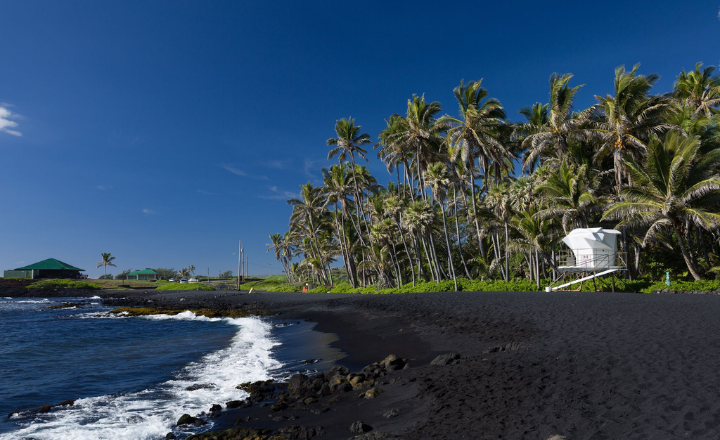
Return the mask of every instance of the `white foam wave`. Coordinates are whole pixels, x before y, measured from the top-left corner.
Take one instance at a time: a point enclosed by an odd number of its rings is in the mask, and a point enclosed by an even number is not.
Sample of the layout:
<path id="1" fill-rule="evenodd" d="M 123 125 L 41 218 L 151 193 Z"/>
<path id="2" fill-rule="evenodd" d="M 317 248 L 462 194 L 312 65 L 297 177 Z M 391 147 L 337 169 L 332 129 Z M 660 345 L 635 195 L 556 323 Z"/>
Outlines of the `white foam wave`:
<path id="1" fill-rule="evenodd" d="M 205 355 L 202 359 L 187 366 L 176 375 L 174 379 L 153 388 L 136 393 L 103 396 L 76 400 L 74 406 L 43 415 L 16 431 L 0 436 L 2 440 L 29 437 L 40 439 L 80 440 L 129 438 L 136 439 L 155 439 L 163 437 L 172 429 L 181 415 L 187 413 L 193 415 L 209 410 L 211 405 L 244 398 L 248 394 L 234 387 L 243 382 L 270 379 L 270 372 L 281 367 L 281 363 L 271 357 L 271 349 L 279 343 L 270 338 L 272 325 L 257 318 L 207 318 L 188 311 L 175 316 L 159 315 L 144 318 L 149 319 L 175 319 L 221 321 L 238 327 L 238 331 L 227 348 Z M 189 392 L 187 388 L 197 384 L 206 385 L 212 384 L 212 388 L 201 388 Z M 175 429 L 176 434 L 184 432 Z"/>
<path id="2" fill-rule="evenodd" d="M 90 297 L 90 299 L 101 299 L 101 297 L 99 296 L 94 296 Z"/>

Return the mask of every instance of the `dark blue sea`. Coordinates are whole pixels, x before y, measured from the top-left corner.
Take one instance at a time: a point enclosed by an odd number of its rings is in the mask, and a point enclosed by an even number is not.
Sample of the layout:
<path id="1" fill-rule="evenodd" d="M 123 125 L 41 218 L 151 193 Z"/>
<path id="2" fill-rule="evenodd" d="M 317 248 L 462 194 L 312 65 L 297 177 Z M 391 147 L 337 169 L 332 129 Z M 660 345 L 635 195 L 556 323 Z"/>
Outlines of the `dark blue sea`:
<path id="1" fill-rule="evenodd" d="M 84 299 L 55 298 L 51 299 L 0 298 L 0 335 L 4 336 L 0 349 L 0 439 L 162 439 L 171 430 L 180 438 L 212 428 L 212 423 L 202 428 L 180 429 L 173 426 L 183 413 L 195 415 L 208 410 L 211 405 L 244 398 L 246 394 L 235 387 L 243 382 L 285 377 L 293 372 L 325 368 L 343 355 L 329 346 L 335 336 L 312 331 L 313 324 L 302 322 L 278 322 L 257 318 L 207 318 L 188 312 L 173 316 L 135 317 L 111 317 L 98 298 Z M 74 406 L 56 407 L 46 414 L 32 411 L 46 404 L 54 405 L 69 399 L 75 400 Z M 81 307 L 51 308 L 64 302 L 85 302 Z M 307 363 L 309 359 L 322 360 L 314 364 Z M 20 411 L 9 419 L 6 414 Z"/>

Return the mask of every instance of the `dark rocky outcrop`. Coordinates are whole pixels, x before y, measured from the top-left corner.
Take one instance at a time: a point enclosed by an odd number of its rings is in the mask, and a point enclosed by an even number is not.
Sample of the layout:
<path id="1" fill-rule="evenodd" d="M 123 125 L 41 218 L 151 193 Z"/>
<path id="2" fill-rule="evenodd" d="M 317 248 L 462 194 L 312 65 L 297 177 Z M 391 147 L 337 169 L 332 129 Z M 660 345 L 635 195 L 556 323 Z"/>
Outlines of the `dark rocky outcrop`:
<path id="1" fill-rule="evenodd" d="M 456 353 L 446 353 L 438 356 L 429 363 L 432 365 L 446 365 L 455 364 L 459 363 L 460 355 Z"/>
<path id="2" fill-rule="evenodd" d="M 350 426 L 350 430 L 351 432 L 356 434 L 360 434 L 371 431 L 372 427 L 366 424 L 361 421 L 356 421 Z"/>
<path id="3" fill-rule="evenodd" d="M 179 419 L 176 424 L 176 426 L 189 425 L 201 426 L 207 423 L 202 419 L 191 416 L 188 414 L 183 414 Z"/>
<path id="4" fill-rule="evenodd" d="M 60 407 L 69 406 L 73 406 L 75 402 L 74 400 L 65 400 L 55 405 L 51 405 L 47 404 L 35 409 L 30 410 L 26 411 L 14 411 L 8 414 L 8 419 L 15 415 L 30 414 L 35 414 L 46 413 L 50 412 L 53 408 Z"/>

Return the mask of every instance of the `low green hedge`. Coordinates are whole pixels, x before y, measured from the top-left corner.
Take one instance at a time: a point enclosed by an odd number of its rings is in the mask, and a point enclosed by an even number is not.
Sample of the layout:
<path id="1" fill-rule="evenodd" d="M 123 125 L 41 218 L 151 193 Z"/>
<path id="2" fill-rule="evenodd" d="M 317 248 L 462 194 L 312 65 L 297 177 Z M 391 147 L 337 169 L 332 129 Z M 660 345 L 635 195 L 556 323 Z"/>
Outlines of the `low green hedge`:
<path id="1" fill-rule="evenodd" d="M 411 282 L 398 288 L 384 289 L 377 289 L 373 286 L 362 288 L 353 288 L 349 283 L 342 283 L 330 289 L 320 287 L 309 291 L 312 292 L 350 293 L 373 294 L 417 293 L 426 292 L 445 292 L 454 291 L 454 284 L 452 280 L 445 280 L 438 283 L 432 282 L 416 282 L 414 287 Z M 458 291 L 538 291 L 535 281 L 524 279 L 517 279 L 507 282 L 500 280 L 470 280 L 458 277 Z M 615 292 L 634 292 L 649 293 L 667 288 L 664 282 L 655 282 L 647 280 L 636 280 L 632 281 L 619 278 L 615 278 Z M 720 280 L 703 280 L 701 281 L 673 281 L 669 289 L 674 290 L 713 291 L 720 289 Z M 582 285 L 582 292 L 591 292 L 595 290 L 606 292 L 612 291 L 612 277 L 595 278 L 595 283 L 591 280 L 585 281 Z M 544 291 L 549 284 L 542 281 L 540 291 Z M 578 288 L 578 284 L 569 287 Z"/>
<path id="2" fill-rule="evenodd" d="M 155 290 L 181 291 L 215 291 L 215 288 L 204 284 L 198 283 L 169 283 L 158 286 Z"/>
<path id="3" fill-rule="evenodd" d="M 49 279 L 47 280 L 40 280 L 27 286 L 28 289 L 47 289 L 66 288 L 88 290 L 97 290 L 102 288 L 99 285 L 84 281 L 77 281 L 65 279 Z"/>

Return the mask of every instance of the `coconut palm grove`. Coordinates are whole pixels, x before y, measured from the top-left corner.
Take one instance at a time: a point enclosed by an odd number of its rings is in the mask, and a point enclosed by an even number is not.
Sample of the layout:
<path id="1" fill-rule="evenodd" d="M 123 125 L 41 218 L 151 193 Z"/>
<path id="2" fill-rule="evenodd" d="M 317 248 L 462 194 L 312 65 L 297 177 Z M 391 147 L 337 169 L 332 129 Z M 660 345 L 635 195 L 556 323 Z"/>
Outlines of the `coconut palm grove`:
<path id="1" fill-rule="evenodd" d="M 456 102 L 440 103 L 415 94 L 407 100 L 407 108 L 385 118 L 386 128 L 376 135 L 364 132 L 360 122 L 349 116 L 335 122 L 336 137 L 327 140 L 329 158 L 338 163 L 322 169 L 323 185 L 302 184 L 300 197 L 287 200 L 292 207 L 288 231 L 271 235 L 269 247 L 283 266 L 289 282 L 309 282 L 329 286 L 392 288 L 419 283 L 440 283 L 456 290 L 468 280 L 531 280 L 536 288 L 551 283 L 556 273 L 562 238 L 574 228 L 603 226 L 620 230 L 619 246 L 628 269 L 624 278 L 660 281 L 668 271 L 677 280 L 714 279 L 720 267 L 720 82 L 715 67 L 697 63 L 694 69 L 679 71 L 671 93 L 659 94 L 652 91 L 659 75 L 642 72 L 641 66 L 615 68 L 613 93 L 598 97 L 590 108 L 575 108 L 574 97 L 584 85 L 570 73 L 550 75 L 547 102 L 530 103 L 516 115 L 507 115 L 501 102 L 477 80 L 462 82 L 453 90 Z M 386 167 L 389 175 L 373 176 L 364 164 L 379 159 Z"/>

